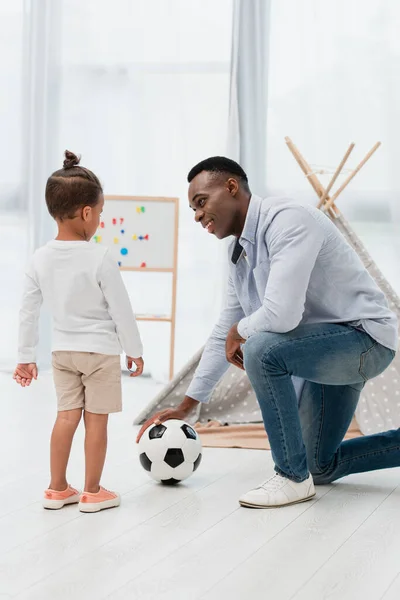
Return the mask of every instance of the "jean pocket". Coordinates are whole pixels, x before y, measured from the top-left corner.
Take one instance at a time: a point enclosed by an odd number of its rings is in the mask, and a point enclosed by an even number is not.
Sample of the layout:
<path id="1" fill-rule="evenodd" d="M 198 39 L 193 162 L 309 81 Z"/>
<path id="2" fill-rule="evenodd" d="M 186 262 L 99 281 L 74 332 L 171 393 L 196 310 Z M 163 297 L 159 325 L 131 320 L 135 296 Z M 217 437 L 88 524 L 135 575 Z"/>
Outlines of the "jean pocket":
<path id="1" fill-rule="evenodd" d="M 360 364 L 359 373 L 364 380 L 367 381 L 376 377 L 382 373 L 389 365 L 393 359 L 393 351 L 381 345 L 375 341 L 373 345 L 367 350 L 360 355 Z"/>

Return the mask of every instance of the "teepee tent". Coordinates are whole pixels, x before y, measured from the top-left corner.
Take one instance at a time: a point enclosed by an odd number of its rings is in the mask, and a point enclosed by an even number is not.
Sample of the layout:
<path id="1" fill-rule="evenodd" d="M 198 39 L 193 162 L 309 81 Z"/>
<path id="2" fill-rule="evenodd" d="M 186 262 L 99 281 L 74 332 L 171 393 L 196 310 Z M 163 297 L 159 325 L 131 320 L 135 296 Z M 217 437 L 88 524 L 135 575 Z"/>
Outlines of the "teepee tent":
<path id="1" fill-rule="evenodd" d="M 383 275 L 357 236 L 336 206 L 335 202 L 339 195 L 377 149 L 381 143 L 376 144 L 356 168 L 352 170 L 337 191 L 330 197 L 330 192 L 336 180 L 339 176 L 354 146 L 352 143 L 333 175 L 326 190 L 310 166 L 290 139 L 285 138 L 287 145 L 319 198 L 318 206 L 328 214 L 349 243 L 355 250 L 371 275 L 375 280 L 387 298 L 391 309 L 397 314 L 400 323 L 400 299 Z M 209 421 L 217 421 L 223 424 L 241 424 L 258 423 L 262 421 L 261 414 L 254 392 L 245 373 L 231 365 L 215 389 L 208 404 L 199 404 L 196 413 L 192 417 L 193 422 L 205 423 Z M 398 353 L 389 368 L 377 378 L 368 382 L 363 390 L 356 414 L 357 423 L 362 433 L 368 434 L 400 427 L 400 356 Z M 184 396 L 200 360 L 203 348 L 196 354 L 150 404 L 136 417 L 135 424 L 141 424 L 156 411 L 172 407 L 180 403 Z M 293 380 L 299 394 L 301 390 L 301 380 Z"/>

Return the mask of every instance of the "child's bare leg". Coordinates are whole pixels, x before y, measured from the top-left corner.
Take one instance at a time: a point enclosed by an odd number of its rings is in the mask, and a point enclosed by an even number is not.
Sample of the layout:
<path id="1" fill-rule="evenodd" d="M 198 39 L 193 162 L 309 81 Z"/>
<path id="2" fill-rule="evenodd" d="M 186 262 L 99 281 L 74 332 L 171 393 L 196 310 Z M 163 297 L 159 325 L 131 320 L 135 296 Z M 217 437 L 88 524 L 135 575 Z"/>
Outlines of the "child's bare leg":
<path id="1" fill-rule="evenodd" d="M 105 460 L 107 447 L 107 436 L 108 414 L 96 414 L 84 411 L 84 419 L 86 431 L 85 442 L 85 458 L 86 462 L 85 469 L 85 484 L 84 491 L 96 494 L 99 490 L 100 482 Z"/>
<path id="2" fill-rule="evenodd" d="M 51 479 L 49 488 L 53 490 L 62 491 L 66 489 L 68 485 L 66 477 L 66 472 L 73 438 L 76 430 L 81 418 L 82 412 L 81 408 L 59 412 L 52 432 L 50 450 L 50 457 Z"/>

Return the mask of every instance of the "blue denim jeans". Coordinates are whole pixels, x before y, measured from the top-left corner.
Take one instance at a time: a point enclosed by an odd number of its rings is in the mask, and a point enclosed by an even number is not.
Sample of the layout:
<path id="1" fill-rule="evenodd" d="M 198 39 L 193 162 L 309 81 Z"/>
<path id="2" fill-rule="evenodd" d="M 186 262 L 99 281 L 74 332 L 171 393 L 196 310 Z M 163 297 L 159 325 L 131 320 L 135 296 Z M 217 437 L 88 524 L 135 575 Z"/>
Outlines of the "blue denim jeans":
<path id="1" fill-rule="evenodd" d="M 245 368 L 256 394 L 262 413 L 265 428 L 268 435 L 276 471 L 289 479 L 300 482 L 306 479 L 311 471 L 315 484 L 326 484 L 346 475 L 353 473 L 400 466 L 400 429 L 343 441 L 355 411 L 361 391 L 367 380 L 375 377 L 386 369 L 395 355 L 393 351 L 379 344 L 364 332 L 348 325 L 336 324 L 317 324 L 313 325 L 302 325 L 288 333 L 281 334 L 264 332 L 250 337 L 243 346 Z M 299 402 L 296 395 L 291 376 L 300 377 L 306 381 Z"/>

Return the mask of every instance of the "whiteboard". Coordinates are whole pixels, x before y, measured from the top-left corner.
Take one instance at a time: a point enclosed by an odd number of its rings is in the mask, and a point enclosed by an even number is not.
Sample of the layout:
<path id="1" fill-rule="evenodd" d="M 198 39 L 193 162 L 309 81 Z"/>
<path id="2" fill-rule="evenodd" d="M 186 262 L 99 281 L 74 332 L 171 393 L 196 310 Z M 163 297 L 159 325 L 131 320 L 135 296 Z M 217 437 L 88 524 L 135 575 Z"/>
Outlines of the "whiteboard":
<path id="1" fill-rule="evenodd" d="M 99 243 L 107 246 L 122 270 L 173 270 L 175 266 L 177 238 L 178 214 L 178 198 L 162 198 L 106 196 L 99 227 L 93 239 L 94 243 Z"/>

